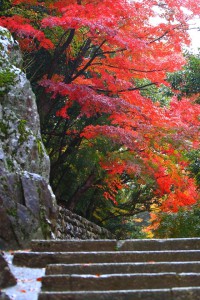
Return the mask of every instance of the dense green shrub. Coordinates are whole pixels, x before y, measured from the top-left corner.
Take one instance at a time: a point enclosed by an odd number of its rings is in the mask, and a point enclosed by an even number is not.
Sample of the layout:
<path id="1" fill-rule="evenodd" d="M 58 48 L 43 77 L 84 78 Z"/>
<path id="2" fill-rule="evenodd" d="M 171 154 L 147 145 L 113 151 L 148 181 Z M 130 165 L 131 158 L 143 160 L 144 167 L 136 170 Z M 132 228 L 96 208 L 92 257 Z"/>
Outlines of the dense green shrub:
<path id="1" fill-rule="evenodd" d="M 160 225 L 158 229 L 154 230 L 154 236 L 157 238 L 179 238 L 196 237 L 200 236 L 200 208 L 199 204 L 195 204 L 190 210 L 183 209 L 181 209 L 176 213 L 161 213 L 160 216 L 161 222 L 160 220 Z"/>

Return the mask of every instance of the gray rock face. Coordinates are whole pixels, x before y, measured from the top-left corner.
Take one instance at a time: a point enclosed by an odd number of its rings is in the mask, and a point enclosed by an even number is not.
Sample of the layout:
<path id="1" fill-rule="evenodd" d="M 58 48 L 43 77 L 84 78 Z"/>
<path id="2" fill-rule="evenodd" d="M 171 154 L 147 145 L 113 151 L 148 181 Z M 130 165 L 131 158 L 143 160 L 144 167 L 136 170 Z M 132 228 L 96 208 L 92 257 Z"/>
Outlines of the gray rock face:
<path id="1" fill-rule="evenodd" d="M 18 45 L 13 39 L 10 33 L 5 29 L 0 26 L 0 131 L 0 249 L 26 247 L 31 239 L 36 238 L 51 238 L 55 228 L 57 215 L 57 207 L 55 197 L 48 183 L 49 177 L 50 163 L 41 139 L 40 130 L 40 126 L 35 97 L 32 91 L 30 84 L 21 68 L 22 57 Z"/>

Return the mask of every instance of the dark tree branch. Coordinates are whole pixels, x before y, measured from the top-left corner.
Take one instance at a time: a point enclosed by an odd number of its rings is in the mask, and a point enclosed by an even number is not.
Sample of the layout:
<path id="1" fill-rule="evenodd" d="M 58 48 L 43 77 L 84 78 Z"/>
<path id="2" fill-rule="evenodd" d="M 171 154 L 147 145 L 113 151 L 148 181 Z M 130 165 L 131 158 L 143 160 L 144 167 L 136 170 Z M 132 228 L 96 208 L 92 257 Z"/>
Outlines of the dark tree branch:
<path id="1" fill-rule="evenodd" d="M 69 83 L 73 80 L 71 79 L 74 73 L 80 65 L 82 62 L 83 58 L 90 47 L 91 41 L 92 40 L 88 39 L 85 42 L 84 46 L 83 44 L 82 46 L 77 57 L 76 58 L 73 62 L 73 66 L 69 72 L 67 72 L 64 80 L 65 83 Z"/>
<path id="2" fill-rule="evenodd" d="M 125 48 L 120 49 L 111 51 L 105 51 L 99 54 L 114 54 L 118 52 L 122 52 L 128 50 Z"/>
<path id="3" fill-rule="evenodd" d="M 75 80 L 78 76 L 82 75 L 86 69 L 90 66 L 93 61 L 99 54 L 98 52 L 99 50 L 103 45 L 106 41 L 105 39 L 94 52 L 93 56 L 91 58 L 81 70 L 77 72 L 77 73 L 71 80 L 71 81 Z"/>
<path id="4" fill-rule="evenodd" d="M 50 80 L 55 71 L 56 65 L 60 57 L 63 53 L 68 47 L 71 43 L 74 37 L 75 33 L 75 29 L 71 29 L 67 39 L 61 47 L 60 45 L 60 41 L 56 48 L 54 52 L 54 54 L 52 60 L 50 64 L 50 68 L 49 69 L 47 78 Z"/>
<path id="5" fill-rule="evenodd" d="M 152 82 L 154 83 L 149 83 L 142 86 L 125 89 L 119 90 L 115 93 L 120 93 L 129 91 L 140 90 L 146 88 L 146 87 L 158 84 L 157 82 Z M 99 89 L 97 87 L 97 89 L 92 86 L 89 86 L 90 88 L 96 91 L 101 92 L 112 93 L 112 91 L 111 90 L 107 90 Z"/>
<path id="6" fill-rule="evenodd" d="M 149 44 L 153 43 L 160 40 L 170 32 L 168 31 L 167 31 L 162 34 L 162 35 L 155 39 L 149 42 Z"/>
<path id="7" fill-rule="evenodd" d="M 77 188 L 77 189 L 74 194 L 67 203 L 67 208 L 72 211 L 74 210 L 76 206 L 79 201 L 79 200 L 88 189 L 93 185 L 96 175 L 96 168 L 94 168 L 91 172 L 86 180 L 82 185 L 81 187 Z"/>

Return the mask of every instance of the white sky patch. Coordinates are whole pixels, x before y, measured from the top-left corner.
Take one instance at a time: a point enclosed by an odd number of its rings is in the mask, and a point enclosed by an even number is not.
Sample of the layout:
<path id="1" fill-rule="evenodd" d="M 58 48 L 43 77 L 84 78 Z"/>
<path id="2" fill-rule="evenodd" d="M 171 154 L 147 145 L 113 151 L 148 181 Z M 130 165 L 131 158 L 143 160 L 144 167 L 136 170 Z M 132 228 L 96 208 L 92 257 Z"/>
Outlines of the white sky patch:
<path id="1" fill-rule="evenodd" d="M 198 53 L 200 48 L 200 17 L 197 17 L 189 21 L 189 28 L 188 32 L 190 36 L 191 40 L 191 45 L 188 47 L 184 47 L 191 52 L 196 53 Z M 160 23 L 167 23 L 167 21 L 158 16 L 150 18 L 150 23 L 153 25 L 157 25 Z M 156 12 L 160 14 L 162 11 L 162 9 L 157 7 L 155 8 L 155 12 Z M 183 10 L 186 14 L 190 15 L 190 11 L 183 8 Z"/>
<path id="2" fill-rule="evenodd" d="M 188 49 L 190 49 L 195 53 L 199 52 L 198 49 L 199 48 L 200 50 L 200 17 L 195 19 L 191 21 L 190 22 L 190 28 L 189 32 L 191 39 L 192 43 L 191 41 L 191 47 Z"/>

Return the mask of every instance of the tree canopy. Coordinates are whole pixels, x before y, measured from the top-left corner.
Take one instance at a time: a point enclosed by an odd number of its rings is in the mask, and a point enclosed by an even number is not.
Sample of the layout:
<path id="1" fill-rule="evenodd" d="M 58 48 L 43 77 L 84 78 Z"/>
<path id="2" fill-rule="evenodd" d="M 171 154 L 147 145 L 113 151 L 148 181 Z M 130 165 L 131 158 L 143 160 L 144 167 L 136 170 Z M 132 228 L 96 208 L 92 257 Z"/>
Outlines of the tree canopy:
<path id="1" fill-rule="evenodd" d="M 151 87 L 168 86 L 167 73 L 178 71 L 185 64 L 186 60 L 182 53 L 182 47 L 189 44 L 188 20 L 199 14 L 200 9 L 196 1 L 166 0 L 162 1 L 152 0 L 134 1 L 118 0 L 114 2 L 110 0 L 64 0 L 58 1 L 12 0 L 0 20 L 0 24 L 8 28 L 19 42 L 24 55 L 24 66 L 36 94 L 44 142 L 51 159 L 51 184 L 59 202 L 89 218 L 101 221 L 120 215 L 133 215 L 139 212 L 149 210 L 155 204 L 159 204 L 162 210 L 176 212 L 182 206 L 187 206 L 196 203 L 199 197 L 195 179 L 191 177 L 188 170 L 189 160 L 186 153 L 199 148 L 199 118 L 200 108 L 194 97 L 189 98 L 190 94 L 184 92 L 181 100 L 174 96 L 165 106 L 159 101 L 153 101 L 146 91 Z"/>

